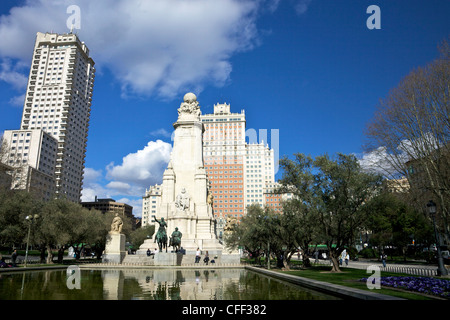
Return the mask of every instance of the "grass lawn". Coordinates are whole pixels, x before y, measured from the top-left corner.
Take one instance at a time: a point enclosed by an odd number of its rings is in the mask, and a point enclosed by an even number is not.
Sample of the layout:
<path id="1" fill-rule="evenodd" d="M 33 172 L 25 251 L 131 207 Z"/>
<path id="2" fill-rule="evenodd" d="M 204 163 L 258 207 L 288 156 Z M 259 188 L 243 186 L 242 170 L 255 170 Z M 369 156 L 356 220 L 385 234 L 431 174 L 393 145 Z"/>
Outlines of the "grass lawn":
<path id="1" fill-rule="evenodd" d="M 333 273 L 329 272 L 332 267 L 326 266 L 314 266 L 304 270 L 278 271 L 284 273 L 312 279 L 350 287 L 370 291 L 367 287 L 366 282 L 358 280 L 369 277 L 371 274 L 366 272 L 366 270 L 359 269 L 345 268 L 341 273 Z M 410 300 L 434 300 L 433 296 L 419 294 L 399 289 L 384 287 L 380 289 L 374 289 L 377 293 L 389 295 L 407 299 Z M 392 276 L 402 276 L 406 274 L 386 272 L 381 271 L 381 277 Z M 410 274 L 405 276 L 411 276 Z"/>

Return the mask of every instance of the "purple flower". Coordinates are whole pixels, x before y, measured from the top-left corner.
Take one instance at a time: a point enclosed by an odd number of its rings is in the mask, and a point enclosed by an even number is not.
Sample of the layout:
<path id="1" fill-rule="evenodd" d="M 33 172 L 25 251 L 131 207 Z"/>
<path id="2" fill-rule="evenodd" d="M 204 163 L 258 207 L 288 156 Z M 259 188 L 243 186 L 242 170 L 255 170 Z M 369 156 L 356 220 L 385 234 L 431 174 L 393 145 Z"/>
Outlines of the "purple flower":
<path id="1" fill-rule="evenodd" d="M 440 296 L 446 298 L 450 298 L 450 280 L 432 278 L 428 277 L 396 276 L 392 276 L 388 277 L 381 277 L 380 281 L 381 285 L 386 286 L 397 288 L 401 288 L 406 290 L 435 295 Z M 367 281 L 367 278 L 363 278 L 359 281 Z"/>

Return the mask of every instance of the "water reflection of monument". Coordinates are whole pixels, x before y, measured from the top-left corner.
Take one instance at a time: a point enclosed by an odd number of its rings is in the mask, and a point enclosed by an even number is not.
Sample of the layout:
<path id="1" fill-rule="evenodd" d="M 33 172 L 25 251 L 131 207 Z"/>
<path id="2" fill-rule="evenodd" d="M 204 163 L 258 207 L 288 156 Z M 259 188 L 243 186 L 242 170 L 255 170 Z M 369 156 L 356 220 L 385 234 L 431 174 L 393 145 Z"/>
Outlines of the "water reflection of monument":
<path id="1" fill-rule="evenodd" d="M 102 271 L 103 287 L 103 295 L 105 300 L 136 299 L 173 300 L 203 300 L 224 299 L 228 287 L 239 282 L 245 271 L 244 269 L 225 269 L 215 270 L 207 269 L 203 270 L 183 269 L 174 269 L 151 269 L 147 270 L 137 269 L 130 269 L 116 270 L 106 269 Z M 127 288 L 125 283 L 131 284 L 130 280 L 134 280 L 137 284 L 136 288 L 132 289 Z"/>
<path id="2" fill-rule="evenodd" d="M 215 227 L 215 221 L 212 210 L 212 204 L 213 198 L 208 189 L 207 176 L 203 161 L 203 150 L 202 137 L 204 129 L 203 124 L 200 118 L 201 113 L 199 104 L 196 97 L 193 93 L 186 93 L 178 111 L 178 119 L 173 125 L 175 130 L 174 135 L 174 143 L 170 161 L 163 177 L 161 201 L 159 209 L 159 216 L 154 220 L 160 222 L 163 218 L 167 225 L 167 234 L 171 234 L 176 227 L 182 233 L 181 246 L 183 252 L 188 255 L 193 255 L 198 247 L 203 251 L 208 251 L 210 256 L 215 256 L 218 263 L 224 262 L 229 263 L 239 263 L 239 255 L 227 255 L 217 237 Z M 153 250 L 156 246 L 156 232 L 154 237 L 145 241 L 137 252 L 143 254 L 149 249 Z"/>

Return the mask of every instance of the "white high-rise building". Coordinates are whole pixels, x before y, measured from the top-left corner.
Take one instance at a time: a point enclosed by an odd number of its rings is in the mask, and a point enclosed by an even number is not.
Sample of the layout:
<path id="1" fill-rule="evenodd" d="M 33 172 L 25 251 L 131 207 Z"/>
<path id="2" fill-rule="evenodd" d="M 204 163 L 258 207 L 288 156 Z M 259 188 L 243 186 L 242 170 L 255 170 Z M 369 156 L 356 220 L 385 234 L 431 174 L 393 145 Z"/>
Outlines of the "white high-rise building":
<path id="1" fill-rule="evenodd" d="M 57 147 L 57 140 L 47 133 L 39 129 L 31 130 L 5 130 L 2 141 L 5 146 L 5 150 L 0 153 L 0 161 L 14 169 L 9 173 L 12 177 L 11 188 L 26 190 L 40 196 L 43 200 L 49 200 L 54 197 L 55 189 L 55 171 Z"/>
<path id="2" fill-rule="evenodd" d="M 244 187 L 245 193 L 245 203 L 246 207 L 255 203 L 261 206 L 265 203 L 264 197 L 264 193 L 267 187 L 275 183 L 274 172 L 274 151 L 262 142 L 260 144 L 246 144 L 245 171 Z"/>
<path id="3" fill-rule="evenodd" d="M 161 196 L 162 186 L 157 184 L 158 185 L 151 186 L 147 191 L 146 189 L 145 194 L 143 197 L 142 211 L 141 224 L 144 227 L 152 224 L 152 215 L 159 216 L 159 211 L 161 200 Z"/>
<path id="4" fill-rule="evenodd" d="M 57 140 L 57 154 L 55 170 L 56 196 L 76 202 L 80 201 L 83 179 L 85 157 L 91 106 L 95 74 L 94 62 L 89 55 L 89 51 L 85 44 L 74 34 L 37 33 L 26 94 L 21 124 L 21 130 L 41 129 Z"/>

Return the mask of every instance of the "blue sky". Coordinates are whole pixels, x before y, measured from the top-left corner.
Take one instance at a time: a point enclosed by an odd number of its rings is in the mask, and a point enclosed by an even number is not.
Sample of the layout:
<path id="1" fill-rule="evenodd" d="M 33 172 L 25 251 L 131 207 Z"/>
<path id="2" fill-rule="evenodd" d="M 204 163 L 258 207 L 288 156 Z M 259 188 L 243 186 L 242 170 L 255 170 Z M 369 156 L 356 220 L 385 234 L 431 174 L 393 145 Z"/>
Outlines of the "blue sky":
<path id="1" fill-rule="evenodd" d="M 18 1 L 3 0 L 0 6 L 0 131 L 19 128 L 26 85 L 36 32 L 67 32 L 68 6 L 75 5 L 80 8 L 81 27 L 75 31 L 90 49 L 97 68 L 87 148 L 83 200 L 90 201 L 95 196 L 113 198 L 133 205 L 135 215 L 140 216 L 141 197 L 147 186 L 161 181 L 162 173 L 170 156 L 172 125 L 176 120 L 178 108 L 185 92 L 195 92 L 203 113 L 212 113 L 214 103 L 230 103 L 232 111 L 239 112 L 245 108 L 248 129 L 267 129 L 269 138 L 272 130 L 279 130 L 279 144 L 276 151 L 281 156 L 301 152 L 315 156 L 327 153 L 354 153 L 361 157 L 365 125 L 372 117 L 377 103 L 415 67 L 423 66 L 438 56 L 437 45 L 450 34 L 450 2 L 442 0 L 379 1 L 371 0 L 262 0 L 256 1 L 216 0 L 178 0 L 52 1 L 48 0 Z M 370 4 L 380 7 L 381 29 L 368 30 L 366 23 L 371 14 L 365 13 Z"/>

